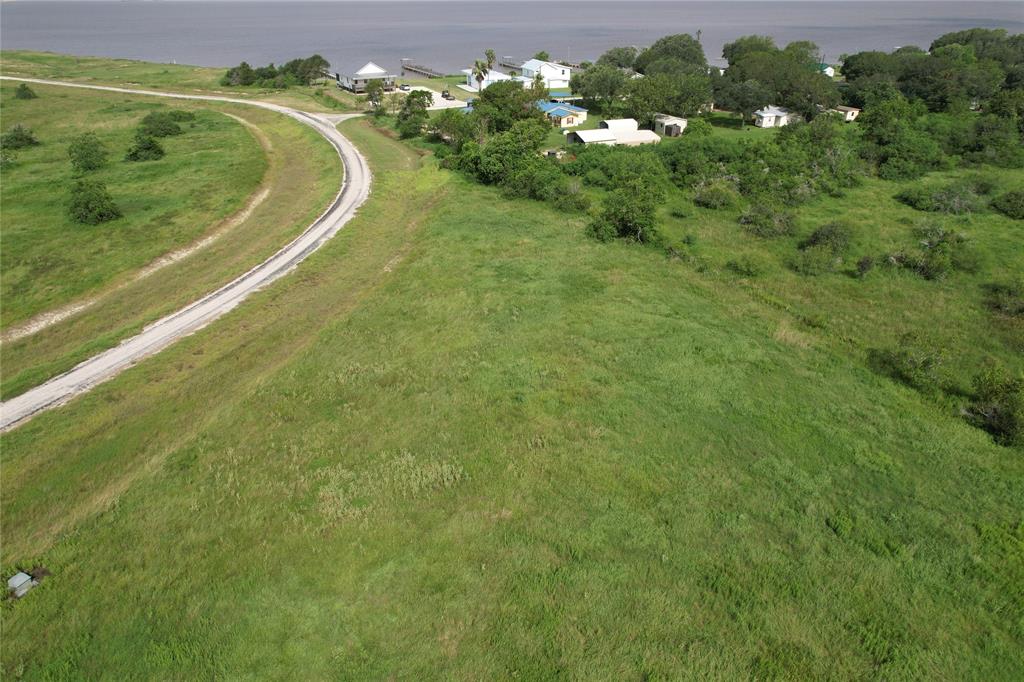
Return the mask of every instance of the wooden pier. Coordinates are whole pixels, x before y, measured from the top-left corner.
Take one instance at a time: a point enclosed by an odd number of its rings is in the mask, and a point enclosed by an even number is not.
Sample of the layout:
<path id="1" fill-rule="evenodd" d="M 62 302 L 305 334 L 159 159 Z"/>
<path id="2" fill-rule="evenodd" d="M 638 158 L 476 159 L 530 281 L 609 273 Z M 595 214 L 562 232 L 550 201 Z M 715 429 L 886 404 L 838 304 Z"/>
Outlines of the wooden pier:
<path id="1" fill-rule="evenodd" d="M 401 64 L 403 75 L 407 72 L 410 72 L 426 76 L 429 78 L 442 78 L 445 74 L 429 67 L 413 63 L 411 59 L 402 59 Z"/>

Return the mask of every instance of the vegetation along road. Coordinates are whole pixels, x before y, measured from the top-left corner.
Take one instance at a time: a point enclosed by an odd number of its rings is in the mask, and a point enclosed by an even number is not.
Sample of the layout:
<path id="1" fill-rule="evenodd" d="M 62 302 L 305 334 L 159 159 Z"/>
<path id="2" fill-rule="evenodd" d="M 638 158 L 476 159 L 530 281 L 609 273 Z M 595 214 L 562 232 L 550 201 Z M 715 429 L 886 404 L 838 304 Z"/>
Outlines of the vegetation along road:
<path id="1" fill-rule="evenodd" d="M 344 165 L 344 179 L 337 195 L 327 210 L 298 237 L 266 260 L 216 291 L 146 327 L 142 332 L 114 347 L 89 359 L 70 370 L 0 405 L 0 430 L 6 430 L 30 418 L 41 411 L 61 404 L 183 337 L 194 332 L 232 309 L 247 296 L 288 272 L 342 228 L 368 196 L 371 179 L 370 171 L 362 155 L 331 123 L 320 117 L 277 104 L 206 95 L 189 95 L 35 79 L 9 78 L 36 83 L 102 90 L 131 94 L 237 103 L 265 108 L 287 115 L 313 128 L 327 139 L 337 151 Z"/>

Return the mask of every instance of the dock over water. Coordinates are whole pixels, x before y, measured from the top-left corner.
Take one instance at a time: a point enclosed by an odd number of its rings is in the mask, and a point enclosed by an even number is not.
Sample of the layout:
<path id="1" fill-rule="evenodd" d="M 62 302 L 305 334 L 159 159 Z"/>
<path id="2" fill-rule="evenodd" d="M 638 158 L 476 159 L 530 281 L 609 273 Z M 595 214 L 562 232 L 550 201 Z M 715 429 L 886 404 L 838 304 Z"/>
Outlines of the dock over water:
<path id="1" fill-rule="evenodd" d="M 407 72 L 415 73 L 426 76 L 429 78 L 442 78 L 445 74 L 432 68 L 422 65 L 414 63 L 411 59 L 402 59 L 401 64 L 403 75 Z"/>

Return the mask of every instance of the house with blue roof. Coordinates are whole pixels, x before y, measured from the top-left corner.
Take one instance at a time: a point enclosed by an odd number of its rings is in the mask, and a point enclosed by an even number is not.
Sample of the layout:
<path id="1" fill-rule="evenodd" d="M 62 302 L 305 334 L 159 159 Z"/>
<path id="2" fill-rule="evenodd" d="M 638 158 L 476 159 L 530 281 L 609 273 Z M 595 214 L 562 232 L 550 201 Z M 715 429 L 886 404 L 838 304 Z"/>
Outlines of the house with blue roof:
<path id="1" fill-rule="evenodd" d="M 546 101 L 538 101 L 536 105 L 552 122 L 556 126 L 562 128 L 574 127 L 586 121 L 587 117 L 587 110 L 581 107 L 567 103 Z"/>

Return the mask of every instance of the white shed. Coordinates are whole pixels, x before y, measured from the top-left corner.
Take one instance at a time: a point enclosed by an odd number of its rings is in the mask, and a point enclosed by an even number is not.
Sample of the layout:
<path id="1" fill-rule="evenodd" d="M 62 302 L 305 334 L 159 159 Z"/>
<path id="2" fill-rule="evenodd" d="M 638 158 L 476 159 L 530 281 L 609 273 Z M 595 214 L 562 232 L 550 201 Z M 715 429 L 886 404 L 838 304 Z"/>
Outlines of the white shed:
<path id="1" fill-rule="evenodd" d="M 660 135 L 668 137 L 676 137 L 682 134 L 688 124 L 687 119 L 683 118 L 659 113 L 655 114 L 654 123 L 654 132 Z"/>
<path id="2" fill-rule="evenodd" d="M 781 127 L 797 121 L 799 117 L 797 114 L 785 108 L 770 105 L 754 113 L 755 125 L 762 128 Z"/>

